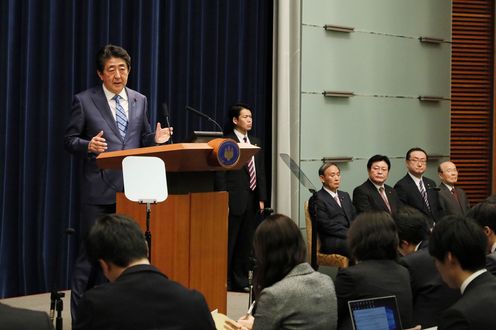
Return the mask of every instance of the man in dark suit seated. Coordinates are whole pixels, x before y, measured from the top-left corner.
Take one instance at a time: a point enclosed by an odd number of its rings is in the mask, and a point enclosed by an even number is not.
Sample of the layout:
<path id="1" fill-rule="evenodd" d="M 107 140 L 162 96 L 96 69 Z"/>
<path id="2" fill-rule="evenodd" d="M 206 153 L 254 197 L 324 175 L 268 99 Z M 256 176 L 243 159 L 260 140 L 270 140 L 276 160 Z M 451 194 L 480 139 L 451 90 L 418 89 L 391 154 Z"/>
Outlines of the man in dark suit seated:
<path id="1" fill-rule="evenodd" d="M 447 309 L 441 314 L 438 325 L 438 330 L 453 329 L 494 329 L 496 324 L 496 278 L 485 269 L 487 240 L 482 229 L 472 219 L 456 216 L 447 216 L 437 223 L 433 230 L 429 244 L 429 252 L 435 259 L 436 266 L 442 277 L 449 287 L 460 289 L 462 296 L 456 303 Z"/>
<path id="2" fill-rule="evenodd" d="M 470 207 L 468 199 L 463 189 L 455 187 L 458 177 L 458 172 L 455 164 L 449 161 L 444 161 L 438 167 L 438 174 L 441 180 L 441 184 L 439 186 L 439 200 L 440 206 L 444 215 L 459 215 L 464 216 Z"/>
<path id="3" fill-rule="evenodd" d="M 387 156 L 379 155 L 374 155 L 367 161 L 368 180 L 361 185 L 355 188 L 353 192 L 353 203 L 357 212 L 358 213 L 370 211 L 383 211 L 394 214 L 400 205 L 400 201 L 395 190 L 390 186 L 385 184 L 388 176 L 391 165 L 389 158 Z"/>
<path id="4" fill-rule="evenodd" d="M 32 330 L 49 330 L 53 329 L 53 324 L 51 323 L 47 313 L 39 311 L 36 311 L 18 308 L 13 307 L 0 303 L 0 329 L 17 330 L 23 330 L 27 329 Z"/>
<path id="5" fill-rule="evenodd" d="M 428 217 L 430 227 L 433 227 L 434 223 L 440 219 L 441 215 L 441 210 L 439 204 L 437 188 L 435 182 L 423 175 L 427 168 L 427 163 L 428 157 L 426 152 L 420 148 L 416 147 L 410 149 L 406 155 L 406 164 L 408 172 L 405 176 L 396 183 L 394 187 L 402 203 L 417 209 L 423 213 Z"/>
<path id="6" fill-rule="evenodd" d="M 486 252 L 487 252 L 486 259 L 486 269 L 494 275 L 496 276 L 496 201 L 492 201 L 489 199 L 485 201 L 476 205 L 468 211 L 467 216 L 474 219 L 482 227 L 487 239 L 487 243 L 488 241 Z"/>
<path id="7" fill-rule="evenodd" d="M 321 242 L 321 252 L 330 254 L 334 253 L 350 257 L 346 241 L 348 230 L 355 216 L 355 211 L 350 197 L 348 193 L 337 189 L 340 187 L 340 168 L 334 163 L 329 162 L 322 165 L 318 171 L 320 179 L 323 185 L 322 189 L 317 192 L 316 195 L 309 207 L 315 208 L 315 217 L 317 228 L 317 232 Z"/>
<path id="8" fill-rule="evenodd" d="M 86 292 L 81 301 L 74 330 L 83 329 L 101 330 L 108 329 L 210 329 L 215 329 L 214 323 L 202 293 L 190 290 L 171 280 L 150 264 L 147 258 L 148 250 L 144 235 L 139 226 L 132 220 L 123 216 L 115 215 L 107 215 L 98 219 L 90 231 L 87 241 L 87 249 L 90 260 L 100 265 L 104 274 L 110 282 L 96 287 Z"/>
<path id="9" fill-rule="evenodd" d="M 412 290 L 413 302 L 413 316 L 414 324 L 420 324 L 423 328 L 432 327 L 438 324 L 438 320 L 440 313 L 453 304 L 459 299 L 460 295 L 458 290 L 449 288 L 443 281 L 435 266 L 433 258 L 429 255 L 428 248 L 428 240 L 430 232 L 425 216 L 419 211 L 411 207 L 406 206 L 399 209 L 394 218 L 398 230 L 399 244 L 399 251 L 403 257 L 400 259 L 400 263 L 407 268 L 410 274 L 410 281 Z"/>

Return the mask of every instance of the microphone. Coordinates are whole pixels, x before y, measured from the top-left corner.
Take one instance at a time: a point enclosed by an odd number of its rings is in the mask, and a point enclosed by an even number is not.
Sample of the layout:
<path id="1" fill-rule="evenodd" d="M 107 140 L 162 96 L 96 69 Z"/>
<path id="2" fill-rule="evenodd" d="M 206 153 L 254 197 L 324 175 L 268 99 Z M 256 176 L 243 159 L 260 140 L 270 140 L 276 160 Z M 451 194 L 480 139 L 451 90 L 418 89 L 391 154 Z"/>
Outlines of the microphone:
<path id="1" fill-rule="evenodd" d="M 223 129 L 214 119 L 213 119 L 207 115 L 187 105 L 186 108 L 187 110 L 192 112 L 201 117 L 205 118 L 209 121 L 216 125 L 222 133 Z"/>
<path id="2" fill-rule="evenodd" d="M 163 102 L 165 103 L 162 103 L 162 113 L 165 119 L 166 124 L 170 132 L 171 124 L 170 126 L 169 115 L 167 103 Z M 171 144 L 173 143 L 172 136 L 171 134 L 168 143 Z"/>
<path id="3" fill-rule="evenodd" d="M 427 187 L 426 191 L 427 190 L 441 191 L 440 190 L 440 188 L 436 187 Z"/>

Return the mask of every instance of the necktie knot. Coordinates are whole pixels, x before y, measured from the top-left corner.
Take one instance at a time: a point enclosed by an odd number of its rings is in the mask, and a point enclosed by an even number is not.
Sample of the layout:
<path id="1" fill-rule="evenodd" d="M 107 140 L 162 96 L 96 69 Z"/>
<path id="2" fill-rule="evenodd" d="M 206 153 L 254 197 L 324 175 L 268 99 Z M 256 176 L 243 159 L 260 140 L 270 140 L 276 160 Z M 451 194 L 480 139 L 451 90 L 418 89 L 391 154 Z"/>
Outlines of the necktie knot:
<path id="1" fill-rule="evenodd" d="M 245 137 L 247 136 L 243 137 L 243 140 L 246 144 L 247 142 L 247 137 Z"/>

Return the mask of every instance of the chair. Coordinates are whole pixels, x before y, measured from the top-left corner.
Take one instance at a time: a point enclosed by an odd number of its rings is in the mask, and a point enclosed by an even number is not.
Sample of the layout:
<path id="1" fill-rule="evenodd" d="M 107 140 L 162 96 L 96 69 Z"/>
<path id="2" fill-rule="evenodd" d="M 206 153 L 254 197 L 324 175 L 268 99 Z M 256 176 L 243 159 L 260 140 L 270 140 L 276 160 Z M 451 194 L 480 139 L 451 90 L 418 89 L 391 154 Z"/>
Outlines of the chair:
<path id="1" fill-rule="evenodd" d="M 307 244 L 308 254 L 308 258 L 313 268 L 317 270 L 320 265 L 328 266 L 332 266 L 340 268 L 344 268 L 348 267 L 349 263 L 349 259 L 343 255 L 335 254 L 327 254 L 320 252 L 320 239 L 315 231 L 315 238 L 312 231 L 313 223 L 308 207 L 308 200 L 304 204 L 306 224 Z M 312 244 L 313 241 L 316 244 Z"/>

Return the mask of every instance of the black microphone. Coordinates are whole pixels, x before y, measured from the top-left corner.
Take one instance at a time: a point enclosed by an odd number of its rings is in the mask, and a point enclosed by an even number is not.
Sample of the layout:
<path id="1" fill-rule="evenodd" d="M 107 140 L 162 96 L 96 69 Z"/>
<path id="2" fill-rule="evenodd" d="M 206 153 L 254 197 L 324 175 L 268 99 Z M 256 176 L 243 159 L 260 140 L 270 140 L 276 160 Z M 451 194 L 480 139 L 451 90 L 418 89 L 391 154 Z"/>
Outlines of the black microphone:
<path id="1" fill-rule="evenodd" d="M 213 119 L 207 115 L 187 105 L 186 108 L 188 110 L 194 113 L 199 116 L 203 117 L 215 124 L 219 129 L 222 133 L 223 129 L 214 119 Z"/>
<path id="2" fill-rule="evenodd" d="M 440 191 L 440 188 L 436 187 L 430 187 L 428 186 L 426 190 L 429 190 Z"/>
<path id="3" fill-rule="evenodd" d="M 167 103 L 163 102 L 162 105 L 163 115 L 165 119 L 167 127 L 169 128 L 169 132 L 171 128 L 171 127 L 169 119 L 169 115 Z M 172 136 L 171 134 L 168 143 L 171 144 L 173 143 Z"/>

